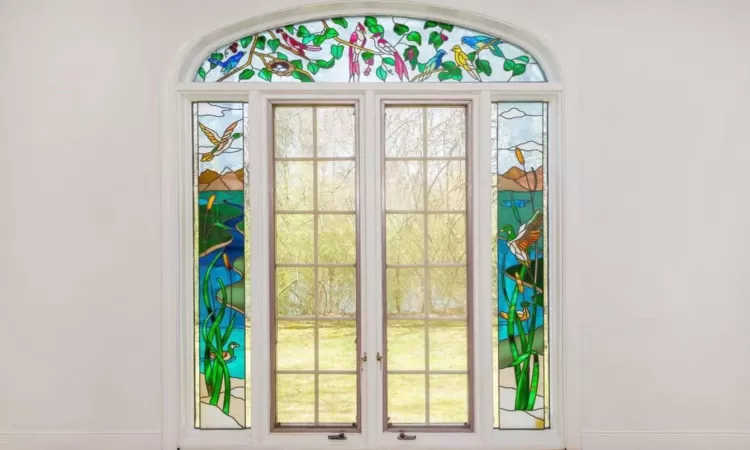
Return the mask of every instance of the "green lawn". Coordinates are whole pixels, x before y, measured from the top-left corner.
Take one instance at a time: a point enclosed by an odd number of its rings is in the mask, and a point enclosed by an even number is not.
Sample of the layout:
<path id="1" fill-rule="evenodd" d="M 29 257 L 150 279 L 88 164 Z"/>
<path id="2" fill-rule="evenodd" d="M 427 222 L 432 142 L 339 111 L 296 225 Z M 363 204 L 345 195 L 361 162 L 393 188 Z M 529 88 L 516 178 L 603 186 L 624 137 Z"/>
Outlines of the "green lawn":
<path id="1" fill-rule="evenodd" d="M 319 329 L 319 370 L 351 371 L 353 374 L 320 374 L 319 379 L 319 421 L 324 422 L 352 423 L 356 416 L 356 350 L 354 321 L 340 322 L 321 322 Z M 429 375 L 430 423 L 462 423 L 467 421 L 468 388 L 466 375 Z M 425 370 L 425 349 L 426 333 L 424 322 L 411 320 L 389 322 L 388 334 L 389 344 L 388 350 L 389 370 Z M 425 423 L 426 376 L 422 374 L 390 374 L 388 387 L 391 423 Z M 298 322 L 279 321 L 277 367 L 281 370 L 311 370 L 315 369 L 314 329 L 312 321 Z M 466 370 L 466 325 L 460 322 L 432 321 L 428 330 L 430 343 L 429 363 L 432 370 Z M 278 376 L 278 420 L 283 423 L 313 422 L 314 418 L 314 375 L 285 374 Z"/>

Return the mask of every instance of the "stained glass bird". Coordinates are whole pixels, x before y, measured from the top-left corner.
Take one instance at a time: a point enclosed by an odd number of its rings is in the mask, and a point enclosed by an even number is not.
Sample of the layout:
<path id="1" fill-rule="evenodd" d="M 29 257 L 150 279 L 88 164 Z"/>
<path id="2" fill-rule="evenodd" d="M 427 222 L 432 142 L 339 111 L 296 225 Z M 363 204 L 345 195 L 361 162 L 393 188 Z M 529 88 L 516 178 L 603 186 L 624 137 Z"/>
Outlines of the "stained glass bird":
<path id="1" fill-rule="evenodd" d="M 203 124 L 198 122 L 199 127 L 214 147 L 208 152 L 202 155 L 201 160 L 204 162 L 211 161 L 214 157 L 219 155 L 228 149 L 235 140 L 241 136 L 241 133 L 232 134 L 234 130 L 241 120 L 238 120 L 229 125 L 224 132 L 220 139 L 215 132 Z"/>
<path id="2" fill-rule="evenodd" d="M 401 56 L 392 44 L 387 41 L 382 35 L 381 33 L 375 33 L 373 36 L 375 46 L 382 52 L 393 56 L 394 62 L 394 68 L 399 79 L 403 81 L 404 77 L 408 80 L 408 70 L 406 65 Z"/>
<path id="3" fill-rule="evenodd" d="M 275 31 L 280 34 L 287 45 L 291 48 L 297 53 L 301 56 L 306 57 L 305 51 L 319 51 L 322 49 L 320 47 L 302 43 L 297 40 L 288 34 L 285 30 L 279 28 Z"/>
<path id="4" fill-rule="evenodd" d="M 360 73 L 360 57 L 361 49 L 350 46 L 348 51 L 349 65 L 349 82 L 359 81 Z M 349 43 L 354 44 L 360 47 L 364 46 L 366 42 L 366 38 L 364 32 L 365 29 L 362 23 L 358 23 L 356 29 L 350 36 Z"/>
<path id="5" fill-rule="evenodd" d="M 440 48 L 433 57 L 428 60 L 425 64 L 425 72 L 432 71 L 439 69 L 443 63 L 443 59 L 446 54 L 446 51 Z"/>
<path id="6" fill-rule="evenodd" d="M 542 234 L 543 218 L 541 211 L 537 210 L 529 220 L 520 227 L 517 236 L 511 225 L 504 225 L 499 231 L 506 234 L 508 241 L 508 247 L 511 252 L 523 265 L 530 267 L 531 263 L 528 253 L 532 245 L 536 243 L 540 238 Z"/>
<path id="7" fill-rule="evenodd" d="M 521 321 L 525 321 L 529 319 L 530 317 L 530 313 L 528 307 L 524 307 L 522 311 L 516 311 L 516 314 Z M 503 319 L 507 320 L 510 318 L 509 317 L 508 313 L 504 311 L 500 311 L 499 314 Z"/>
<path id="8" fill-rule="evenodd" d="M 230 362 L 235 359 L 235 349 L 241 345 L 235 342 L 231 342 L 228 346 L 228 350 L 222 352 L 222 359 L 226 362 Z M 216 353 L 210 352 L 209 356 L 211 360 L 216 360 Z"/>
<path id="9" fill-rule="evenodd" d="M 481 81 L 477 73 L 467 55 L 461 48 L 460 46 L 456 45 L 452 48 L 454 53 L 454 57 L 456 64 L 467 72 L 471 76 L 477 81 Z"/>
<path id="10" fill-rule="evenodd" d="M 242 58 L 245 54 L 245 51 L 240 51 L 223 61 L 218 60 L 213 58 L 209 58 L 208 61 L 213 64 L 220 66 L 222 68 L 221 72 L 225 74 L 229 72 L 237 66 Z"/>
<path id="11" fill-rule="evenodd" d="M 498 45 L 503 42 L 499 39 L 487 36 L 478 35 L 476 36 L 465 36 L 461 38 L 462 43 L 476 50 L 484 48 L 488 48 L 493 55 L 503 58 L 504 56 Z"/>

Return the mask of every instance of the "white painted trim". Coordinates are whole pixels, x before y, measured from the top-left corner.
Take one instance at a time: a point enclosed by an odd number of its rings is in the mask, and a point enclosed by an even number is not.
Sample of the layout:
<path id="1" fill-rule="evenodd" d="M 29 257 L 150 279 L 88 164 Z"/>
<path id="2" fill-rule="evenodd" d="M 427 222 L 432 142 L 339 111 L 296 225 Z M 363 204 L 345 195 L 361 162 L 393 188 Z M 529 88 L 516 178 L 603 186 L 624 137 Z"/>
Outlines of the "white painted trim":
<path id="1" fill-rule="evenodd" d="M 252 91 L 260 91 L 273 93 L 306 92 L 313 90 L 318 93 L 322 91 L 333 94 L 340 93 L 357 93 L 372 90 L 396 94 L 417 92 L 421 94 L 427 94 L 434 93 L 438 95 L 447 92 L 458 92 L 477 93 L 485 91 L 517 93 L 523 94 L 532 92 L 557 93 L 564 86 L 560 83 L 457 83 L 449 84 L 425 83 L 314 83 L 314 89 L 310 83 L 184 83 L 176 83 L 176 91 L 182 93 L 198 93 L 210 97 L 211 93 L 218 92 L 225 95 L 245 95 Z"/>
<path id="2" fill-rule="evenodd" d="M 709 450 L 745 450 L 750 448 L 750 431 L 713 431 L 691 430 L 582 430 L 581 435 L 581 450 Z"/>
<path id="3" fill-rule="evenodd" d="M 0 433 L 0 450 L 157 450 L 161 448 L 162 433 L 156 432 L 129 432 L 125 433 L 119 432 L 37 432 L 33 433 Z"/>

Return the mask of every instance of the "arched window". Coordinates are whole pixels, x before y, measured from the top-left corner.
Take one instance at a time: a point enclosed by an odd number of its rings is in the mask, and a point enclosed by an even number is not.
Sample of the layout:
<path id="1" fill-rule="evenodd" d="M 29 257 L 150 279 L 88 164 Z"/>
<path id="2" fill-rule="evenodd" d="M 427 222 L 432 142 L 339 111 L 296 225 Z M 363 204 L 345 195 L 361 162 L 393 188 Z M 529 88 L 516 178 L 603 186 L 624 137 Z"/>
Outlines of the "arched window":
<path id="1" fill-rule="evenodd" d="M 533 56 L 521 48 L 501 38 L 451 24 L 432 20 L 389 16 L 356 16 L 352 17 L 337 17 L 281 26 L 234 40 L 214 50 L 197 69 L 194 82 L 288 81 L 317 82 L 432 82 L 438 81 L 477 82 L 546 82 L 543 71 Z"/>
<path id="2" fill-rule="evenodd" d="M 547 78 L 552 72 L 529 49 L 536 41 L 522 33 L 470 15 L 449 16 L 435 11 L 424 19 L 403 5 L 396 15 L 353 10 L 330 17 L 300 11 L 287 23 L 275 17 L 220 32 L 196 46 L 193 63 L 184 64 L 176 90 L 176 123 L 183 123 L 177 144 L 180 209 L 182 248 L 192 248 L 190 261 L 182 261 L 174 279 L 191 281 L 179 285 L 181 364 L 166 369 L 179 379 L 178 442 L 186 445 L 219 444 L 292 445 L 343 440 L 361 449 L 397 440 L 414 440 L 416 445 L 450 442 L 458 446 L 483 444 L 551 445 L 560 441 L 558 412 L 560 348 L 557 339 L 559 292 L 556 286 L 559 247 L 549 212 L 555 209 L 560 84 Z"/>

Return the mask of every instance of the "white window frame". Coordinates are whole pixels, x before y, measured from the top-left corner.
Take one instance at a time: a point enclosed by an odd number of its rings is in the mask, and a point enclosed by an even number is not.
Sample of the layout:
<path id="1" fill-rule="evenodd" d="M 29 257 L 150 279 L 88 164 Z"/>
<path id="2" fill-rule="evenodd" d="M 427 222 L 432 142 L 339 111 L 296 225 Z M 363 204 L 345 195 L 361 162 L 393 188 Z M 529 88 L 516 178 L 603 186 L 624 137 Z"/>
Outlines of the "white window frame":
<path id="1" fill-rule="evenodd" d="M 355 5 L 315 6 L 253 19 L 213 33 L 180 55 L 180 60 L 165 83 L 162 104 L 162 301 L 162 337 L 163 449 L 282 448 L 335 448 L 348 449 L 381 448 L 404 445 L 416 448 L 564 448 L 564 382 L 562 216 L 562 82 L 544 48 L 529 35 L 479 16 L 428 7 L 385 2 L 377 8 L 362 8 Z M 469 101 L 470 127 L 469 147 L 471 168 L 472 248 L 474 388 L 473 431 L 465 433 L 418 432 L 416 441 L 396 441 L 397 433 L 383 431 L 382 374 L 374 357 L 369 357 L 362 374 L 362 433 L 347 432 L 346 442 L 328 441 L 326 432 L 294 433 L 271 433 L 269 395 L 271 371 L 266 369 L 270 360 L 269 304 L 259 299 L 270 299 L 268 245 L 270 207 L 268 193 L 270 154 L 270 102 L 291 100 L 308 101 L 345 100 L 359 102 L 362 120 L 360 124 L 360 195 L 361 285 L 363 316 L 382 317 L 381 240 L 381 139 L 380 104 L 384 100 L 439 101 Z M 530 51 L 545 68 L 549 83 L 357 83 L 191 83 L 192 74 L 209 51 L 239 35 L 265 30 L 281 23 L 294 23 L 328 15 L 353 15 L 369 14 L 431 17 L 504 37 Z M 251 232 L 252 322 L 252 429 L 231 431 L 195 430 L 193 418 L 194 401 L 193 364 L 193 256 L 192 101 L 248 102 L 248 128 L 244 135 L 252 137 L 247 162 L 250 175 Z M 548 190 L 549 281 L 550 429 L 522 431 L 493 429 L 493 400 L 498 388 L 493 385 L 492 322 L 480 313 L 491 309 L 491 189 L 492 182 L 490 142 L 492 101 L 544 101 L 549 103 Z M 382 328 L 362 321 L 362 351 L 373 356 L 382 351 Z"/>

